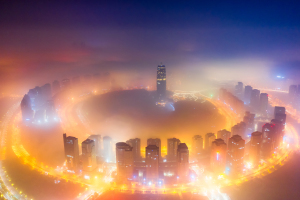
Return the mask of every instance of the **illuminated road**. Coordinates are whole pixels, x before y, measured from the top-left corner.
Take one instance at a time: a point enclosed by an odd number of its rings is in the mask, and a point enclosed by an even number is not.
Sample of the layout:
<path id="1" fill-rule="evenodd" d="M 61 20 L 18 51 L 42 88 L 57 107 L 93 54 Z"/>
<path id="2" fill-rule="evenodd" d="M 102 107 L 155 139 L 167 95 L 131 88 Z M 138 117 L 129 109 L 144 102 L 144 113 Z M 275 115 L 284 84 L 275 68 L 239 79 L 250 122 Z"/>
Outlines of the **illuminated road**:
<path id="1" fill-rule="evenodd" d="M 149 193 L 171 194 L 178 193 L 179 195 L 184 192 L 190 192 L 207 196 L 211 199 L 230 199 L 227 195 L 220 192 L 220 188 L 229 185 L 237 185 L 257 177 L 262 177 L 274 171 L 288 159 L 290 153 L 299 147 L 298 134 L 292 125 L 287 124 L 286 129 L 286 134 L 287 140 L 297 141 L 293 144 L 284 144 L 281 149 L 281 150 L 276 153 L 273 158 L 264 163 L 258 169 L 248 169 L 242 177 L 232 180 L 224 175 L 220 176 L 213 176 L 209 175 L 204 171 L 201 177 L 190 184 L 177 186 L 157 188 L 141 186 L 122 186 L 114 187 L 114 189 L 127 193 L 141 192 L 146 194 Z M 110 188 L 108 183 L 112 181 L 111 177 L 112 169 L 105 177 L 99 178 L 102 181 L 93 182 L 86 180 L 82 177 L 75 175 L 66 174 L 60 169 L 50 167 L 37 161 L 25 150 L 21 142 L 19 133 L 20 131 L 17 125 L 21 118 L 20 112 L 18 111 L 19 105 L 16 105 L 2 123 L 1 134 L 1 155 L 3 159 L 5 157 L 6 139 L 7 130 L 11 130 L 12 138 L 12 149 L 16 155 L 33 168 L 43 173 L 63 179 L 85 185 L 88 189 L 75 199 L 86 200 L 96 191 L 101 193 Z M 83 137 L 87 137 L 94 132 L 89 126 L 87 119 L 85 119 L 81 113 L 81 102 L 85 98 L 75 98 L 70 103 L 60 110 L 59 114 L 61 119 L 61 123 L 65 132 L 77 133 L 83 134 Z M 218 108 L 219 112 L 226 117 L 226 129 L 229 130 L 234 125 L 240 121 L 240 119 L 236 117 L 234 112 L 227 106 L 216 100 L 213 100 L 205 96 L 198 93 L 197 98 L 201 97 L 209 101 Z M 19 192 L 13 187 L 11 187 L 8 179 L 4 171 L 0 169 L 0 176 L 8 190 L 7 192 L 1 190 L 7 199 L 14 199 L 14 196 L 21 200 L 25 195 Z M 196 166 L 195 171 L 201 171 Z"/>

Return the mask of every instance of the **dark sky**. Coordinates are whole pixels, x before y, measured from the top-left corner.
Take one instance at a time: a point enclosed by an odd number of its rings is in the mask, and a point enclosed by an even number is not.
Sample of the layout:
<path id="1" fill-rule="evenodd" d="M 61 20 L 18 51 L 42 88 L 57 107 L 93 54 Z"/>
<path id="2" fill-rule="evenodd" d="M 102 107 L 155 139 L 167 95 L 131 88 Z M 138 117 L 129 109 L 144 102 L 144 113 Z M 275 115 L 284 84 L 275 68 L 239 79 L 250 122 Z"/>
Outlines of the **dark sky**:
<path id="1" fill-rule="evenodd" d="M 168 67 L 169 72 L 186 69 L 194 73 L 199 73 L 220 78 L 227 72 L 233 76 L 247 72 L 246 76 L 257 76 L 257 69 L 265 69 L 261 72 L 277 71 L 273 73 L 288 73 L 290 69 L 294 70 L 300 67 L 300 21 L 299 2 L 295 1 L 204 1 L 93 1 L 86 2 L 78 1 L 7 1 L 0 1 L 0 77 L 2 81 L 8 81 L 23 80 L 32 84 L 40 84 L 46 80 L 61 79 L 67 76 L 100 70 L 125 72 L 134 74 L 152 72 L 154 67 L 161 62 L 165 63 Z"/>

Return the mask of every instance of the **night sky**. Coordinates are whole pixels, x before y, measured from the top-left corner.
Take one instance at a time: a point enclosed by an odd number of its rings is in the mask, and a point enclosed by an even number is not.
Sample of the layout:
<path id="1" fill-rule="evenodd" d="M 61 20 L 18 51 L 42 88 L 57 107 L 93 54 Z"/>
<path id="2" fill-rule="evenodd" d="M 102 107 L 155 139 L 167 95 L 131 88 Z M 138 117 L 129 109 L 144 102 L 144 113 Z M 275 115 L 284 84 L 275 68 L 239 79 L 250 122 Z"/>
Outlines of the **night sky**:
<path id="1" fill-rule="evenodd" d="M 65 1 L 61 2 L 49 1 L 24 2 L 3 0 L 0 4 L 0 73 L 1 83 L 9 83 L 14 87 L 19 87 L 21 81 L 26 82 L 24 89 L 36 84 L 44 84 L 45 80 L 50 81 L 97 70 L 110 71 L 116 71 L 133 75 L 152 73 L 154 67 L 161 62 L 165 63 L 170 73 L 180 70 L 187 70 L 195 74 L 214 75 L 216 79 L 224 76 L 224 72 L 230 71 L 233 77 L 244 73 L 247 69 L 247 76 L 257 76 L 257 70 L 268 73 L 268 77 L 280 73 L 295 79 L 295 71 L 300 67 L 300 14 L 299 9 L 300 3 L 296 1 L 238 1 L 234 2 L 214 1 L 96 1 L 83 2 L 77 1 Z"/>

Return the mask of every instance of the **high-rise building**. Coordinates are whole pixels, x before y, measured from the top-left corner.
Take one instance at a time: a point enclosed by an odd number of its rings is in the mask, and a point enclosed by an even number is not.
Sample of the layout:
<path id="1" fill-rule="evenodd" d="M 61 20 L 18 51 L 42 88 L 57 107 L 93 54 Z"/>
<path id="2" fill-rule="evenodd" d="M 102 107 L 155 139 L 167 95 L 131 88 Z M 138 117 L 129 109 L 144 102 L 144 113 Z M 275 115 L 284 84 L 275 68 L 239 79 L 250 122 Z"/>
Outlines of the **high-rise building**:
<path id="1" fill-rule="evenodd" d="M 102 142 L 101 135 L 90 135 L 88 138 L 94 141 L 95 145 L 95 148 L 96 156 L 101 157 L 101 152 L 102 144 L 101 146 Z"/>
<path id="2" fill-rule="evenodd" d="M 159 149 L 159 154 L 158 154 L 161 161 L 161 140 L 158 138 L 152 139 L 154 138 L 150 138 L 148 139 L 147 140 L 147 146 L 152 145 L 156 145 Z"/>
<path id="3" fill-rule="evenodd" d="M 283 142 L 283 138 L 285 130 L 285 126 L 284 126 L 283 122 L 277 119 L 273 119 L 272 118 L 271 123 L 275 125 L 275 132 L 276 132 L 274 140 L 275 140 L 274 143 L 274 148 L 275 148 L 279 147 L 282 142 Z"/>
<path id="4" fill-rule="evenodd" d="M 240 135 L 240 136 L 245 138 L 246 136 L 246 127 L 247 129 L 246 125 L 247 126 L 245 122 L 244 123 L 243 121 L 235 125 L 231 128 L 231 134 L 234 135 Z"/>
<path id="5" fill-rule="evenodd" d="M 119 181 L 123 181 L 130 180 L 133 178 L 133 149 L 129 144 L 122 142 L 118 142 L 120 143 L 116 143 L 116 156 L 117 174 L 117 178 Z"/>
<path id="6" fill-rule="evenodd" d="M 211 151 L 211 156 L 210 161 L 212 170 L 217 173 L 221 173 L 225 171 L 226 161 L 226 156 L 227 146 L 223 139 L 214 139 L 216 140 L 212 142 Z"/>
<path id="7" fill-rule="evenodd" d="M 177 154 L 177 162 L 178 174 L 177 174 L 179 179 L 177 180 L 182 181 L 187 181 L 189 173 L 189 151 L 187 145 L 184 143 L 180 143 L 178 147 Z"/>
<path id="8" fill-rule="evenodd" d="M 69 172 L 75 172 L 78 170 L 79 158 L 79 154 L 78 139 L 74 137 L 70 136 L 67 137 L 65 133 L 63 135 L 64 148 L 65 156 L 67 167 Z"/>
<path id="9" fill-rule="evenodd" d="M 133 149 L 132 148 L 133 154 L 134 163 L 135 162 L 141 161 L 141 142 L 139 138 L 134 138 L 136 139 L 131 139 L 126 141 L 126 143 L 130 145 Z"/>
<path id="10" fill-rule="evenodd" d="M 258 110 L 260 109 L 260 91 L 256 89 L 253 89 L 251 93 L 250 104 L 250 105 L 253 109 Z"/>
<path id="11" fill-rule="evenodd" d="M 103 139 L 103 157 L 105 162 L 114 162 L 115 159 L 114 159 L 112 147 L 112 138 L 108 136 L 104 136 Z"/>
<path id="12" fill-rule="evenodd" d="M 179 143 L 180 145 L 180 140 L 176 138 L 169 138 L 167 141 L 167 153 L 168 161 L 173 161 L 177 159 L 177 150 Z"/>
<path id="13" fill-rule="evenodd" d="M 157 91 L 159 98 L 160 99 L 161 99 L 165 98 L 166 92 L 166 69 L 165 65 L 158 65 L 157 70 Z"/>
<path id="14" fill-rule="evenodd" d="M 97 168 L 96 151 L 95 144 L 94 140 L 88 139 L 86 139 L 86 140 L 82 142 L 82 159 L 83 171 L 85 171 L 89 172 L 93 171 Z"/>
<path id="15" fill-rule="evenodd" d="M 266 123 L 262 128 L 263 139 L 262 146 L 261 154 L 262 158 L 267 159 L 271 157 L 273 153 L 275 148 L 276 134 L 275 124 L 270 123 Z"/>
<path id="16" fill-rule="evenodd" d="M 192 153 L 196 156 L 200 156 L 203 152 L 203 140 L 202 136 L 198 135 L 195 135 L 192 139 Z"/>
<path id="17" fill-rule="evenodd" d="M 238 83 L 235 87 L 235 95 L 239 98 L 241 99 L 243 94 L 243 83 L 242 82 L 238 82 Z"/>
<path id="18" fill-rule="evenodd" d="M 157 182 L 158 181 L 159 173 L 158 175 L 159 161 L 159 147 L 155 145 L 148 145 L 146 148 L 146 175 L 147 183 L 150 185 Z"/>
<path id="19" fill-rule="evenodd" d="M 26 93 L 22 100 L 20 105 L 21 105 L 22 116 L 22 120 L 24 121 L 28 121 L 32 120 L 33 116 L 33 111 L 31 107 L 31 102 L 30 98 Z"/>
<path id="20" fill-rule="evenodd" d="M 205 150 L 209 150 L 211 147 L 212 143 L 216 138 L 215 134 L 213 133 L 207 133 L 205 136 L 205 141 L 204 146 L 205 144 Z"/>
<path id="21" fill-rule="evenodd" d="M 267 115 L 268 105 L 268 94 L 266 93 L 261 93 L 260 96 L 260 111 L 263 116 L 266 116 Z"/>
<path id="22" fill-rule="evenodd" d="M 244 103 L 246 104 L 250 104 L 251 95 L 252 91 L 252 87 L 248 85 L 246 87 L 245 85 L 244 96 Z"/>
<path id="23" fill-rule="evenodd" d="M 246 130 L 244 138 L 251 137 L 251 133 L 254 132 L 255 126 L 254 122 L 255 114 L 253 114 L 248 111 L 246 111 L 244 116 L 243 121 L 246 125 Z"/>
<path id="24" fill-rule="evenodd" d="M 296 99 L 297 95 L 297 85 L 290 85 L 289 90 L 289 99 L 291 103 L 294 103 Z"/>
<path id="25" fill-rule="evenodd" d="M 283 124 L 284 126 L 286 122 L 286 120 L 285 107 L 281 107 L 275 106 L 274 113 L 274 118 L 277 120 L 281 121 Z"/>
<path id="26" fill-rule="evenodd" d="M 231 132 L 226 130 L 227 129 L 224 129 L 217 132 L 217 138 L 219 138 L 223 139 L 226 144 L 228 144 L 228 140 L 231 136 Z"/>
<path id="27" fill-rule="evenodd" d="M 241 173 L 243 169 L 244 163 L 244 156 L 245 146 L 245 142 L 240 135 L 234 135 L 230 138 L 229 139 L 228 144 L 227 165 L 230 170 L 229 169 L 229 173 L 236 174 Z"/>
<path id="28" fill-rule="evenodd" d="M 262 138 L 262 132 L 260 132 L 256 131 L 251 134 L 250 147 L 249 156 L 249 160 L 252 165 L 257 165 L 259 163 L 261 154 Z"/>

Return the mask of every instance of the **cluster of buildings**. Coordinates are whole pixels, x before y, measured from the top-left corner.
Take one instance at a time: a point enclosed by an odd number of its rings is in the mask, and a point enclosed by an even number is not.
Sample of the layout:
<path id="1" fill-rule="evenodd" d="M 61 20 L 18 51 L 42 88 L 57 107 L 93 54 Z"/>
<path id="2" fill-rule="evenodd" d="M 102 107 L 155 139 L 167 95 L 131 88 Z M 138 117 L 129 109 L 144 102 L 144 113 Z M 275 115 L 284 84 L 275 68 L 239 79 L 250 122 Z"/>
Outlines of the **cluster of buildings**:
<path id="1" fill-rule="evenodd" d="M 237 115 L 242 116 L 242 115 L 244 112 L 244 102 L 230 92 L 223 88 L 221 88 L 219 94 L 219 99 L 226 104 L 230 106 Z"/>
<path id="2" fill-rule="evenodd" d="M 141 154 L 140 143 L 140 139 L 136 138 L 135 139 L 131 139 L 125 142 L 116 143 L 116 154 L 117 176 L 117 181 L 120 182 L 134 181 L 139 182 L 146 185 L 153 185 L 151 184 L 161 185 L 169 181 L 186 182 L 189 180 L 189 149 L 185 143 L 181 143 L 179 139 L 173 138 L 168 139 L 168 154 L 166 159 L 162 159 L 161 152 L 161 140 L 158 138 L 151 138 L 147 140 L 147 147 L 145 147 L 145 158 L 142 158 Z"/>
<path id="3" fill-rule="evenodd" d="M 52 96 L 51 85 L 48 83 L 40 87 L 38 86 L 34 88 L 29 90 L 27 94 L 25 94 L 21 102 L 21 106 L 22 116 L 23 121 L 29 121 L 37 123 L 40 123 L 57 120 L 56 112 L 52 98 Z"/>

